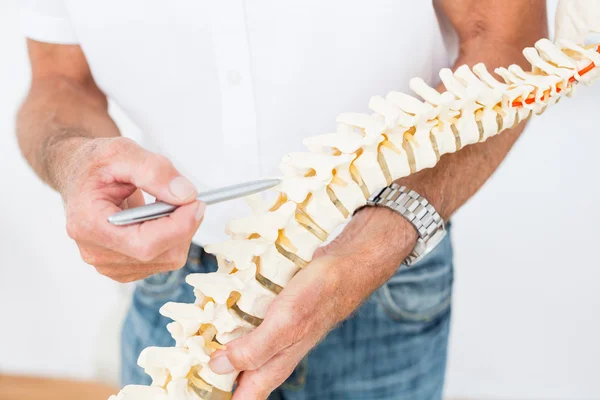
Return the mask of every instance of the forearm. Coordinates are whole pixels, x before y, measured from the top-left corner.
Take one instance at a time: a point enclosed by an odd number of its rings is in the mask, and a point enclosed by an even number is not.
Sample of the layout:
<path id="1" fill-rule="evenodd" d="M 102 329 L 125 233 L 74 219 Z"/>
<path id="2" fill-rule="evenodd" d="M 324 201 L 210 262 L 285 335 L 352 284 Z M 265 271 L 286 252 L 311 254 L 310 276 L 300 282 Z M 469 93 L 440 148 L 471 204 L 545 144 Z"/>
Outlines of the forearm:
<path id="1" fill-rule="evenodd" d="M 397 181 L 398 183 L 416 191 L 431 202 L 446 221 L 481 188 L 502 162 L 525 128 L 526 122 L 522 122 L 514 128 L 506 130 L 484 142 L 464 147 L 459 152 L 444 155 L 434 168 L 424 170 Z M 455 68 L 465 64 L 471 67 L 481 61 L 491 67 L 519 64 L 524 68 L 528 65 L 521 52 L 522 48 L 515 46 L 507 46 L 503 49 L 486 47 L 486 43 L 482 39 L 481 44 L 475 43 L 464 50 L 455 64 Z M 531 43 L 523 44 L 523 48 L 532 44 L 537 38 L 532 38 Z M 440 91 L 445 89 L 440 87 Z"/>
<path id="2" fill-rule="evenodd" d="M 39 177 L 56 190 L 60 191 L 70 168 L 66 154 L 72 155 L 81 147 L 81 143 L 90 138 L 120 136 L 119 130 L 108 114 L 106 98 L 94 85 L 81 83 L 66 77 L 55 75 L 34 80 L 29 93 L 17 116 L 17 134 L 19 145 L 24 156 Z"/>
<path id="3" fill-rule="evenodd" d="M 470 67 L 480 62 L 486 64 L 492 70 L 497 67 L 517 64 L 527 70 L 531 67 L 522 54 L 524 48 L 532 45 L 539 39 L 548 35 L 546 6 L 544 0 L 512 0 L 504 2 L 463 0 L 440 0 L 440 7 L 455 27 L 460 41 L 460 52 L 454 68 L 467 64 Z M 473 196 L 498 167 L 523 131 L 525 124 L 521 123 L 513 129 L 508 129 L 482 143 L 467 146 L 455 153 L 443 156 L 435 168 L 422 171 L 398 181 L 429 199 L 446 221 L 453 213 Z"/>
<path id="4" fill-rule="evenodd" d="M 345 260 L 339 264 L 352 265 L 363 265 L 367 268 L 351 269 L 341 266 L 341 274 L 348 280 L 355 274 L 358 283 L 362 278 L 364 282 L 357 285 L 363 297 L 385 282 L 412 250 L 417 240 L 416 231 L 410 223 L 401 216 L 385 208 L 366 208 L 359 212 L 336 241 L 326 248 L 326 252 Z M 478 191 L 499 166 L 523 131 L 526 123 L 521 123 L 514 128 L 506 130 L 484 142 L 468 146 L 455 153 L 443 155 L 436 166 L 398 180 L 398 183 L 416 191 L 430 201 L 446 221 Z M 522 54 L 522 49 L 533 44 L 536 40 L 546 35 L 546 25 L 541 23 L 537 29 L 532 29 L 516 42 L 507 43 L 496 41 L 485 36 L 473 38 L 463 45 L 455 67 L 466 64 L 470 66 L 482 62 L 491 67 L 519 64 L 525 68 L 528 64 Z M 365 269 L 370 276 L 368 280 L 364 279 Z"/>

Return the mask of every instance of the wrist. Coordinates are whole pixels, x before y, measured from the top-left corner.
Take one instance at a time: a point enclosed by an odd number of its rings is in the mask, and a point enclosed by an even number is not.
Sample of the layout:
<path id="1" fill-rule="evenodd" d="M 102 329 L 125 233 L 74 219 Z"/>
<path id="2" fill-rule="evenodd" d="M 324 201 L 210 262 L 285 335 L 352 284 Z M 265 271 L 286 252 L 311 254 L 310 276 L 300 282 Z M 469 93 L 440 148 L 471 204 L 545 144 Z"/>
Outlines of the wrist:
<path id="1" fill-rule="evenodd" d="M 314 263 L 319 259 L 325 261 L 327 281 L 332 283 L 334 293 L 343 293 L 343 297 L 336 296 L 338 304 L 332 312 L 334 319 L 341 321 L 360 305 L 368 296 L 390 278 L 414 248 L 418 236 L 415 228 L 401 216 L 388 209 L 381 207 L 366 207 L 358 211 L 341 234 L 332 242 L 318 251 L 315 255 Z"/>
<path id="2" fill-rule="evenodd" d="M 394 182 L 402 186 L 404 186 L 411 190 L 413 190 L 428 201 L 440 215 L 444 221 L 448 221 L 457 207 L 456 202 L 452 200 L 457 197 L 452 188 L 449 188 L 437 182 L 451 181 L 452 176 L 442 167 L 446 165 L 445 160 L 441 159 L 439 165 L 443 166 L 439 168 L 423 170 Z"/>
<path id="3" fill-rule="evenodd" d="M 348 260 L 350 264 L 365 266 L 367 271 L 375 268 L 391 275 L 413 250 L 418 238 L 417 232 L 413 225 L 402 216 L 384 207 L 365 207 L 357 212 L 341 234 L 332 242 L 324 248 L 325 254 L 334 256 L 344 260 Z"/>
<path id="4" fill-rule="evenodd" d="M 380 259 L 388 261 L 394 265 L 396 269 L 413 249 L 418 239 L 418 233 L 414 226 L 402 216 L 395 212 L 385 207 L 365 207 L 356 213 L 349 225 L 354 226 L 357 231 L 360 230 L 360 235 L 363 239 L 362 251 Z M 355 246 L 360 246 L 360 243 L 356 243 Z"/>
<path id="5" fill-rule="evenodd" d="M 92 148 L 90 145 L 93 140 L 85 137 L 68 137 L 56 139 L 48 143 L 44 151 L 44 157 L 50 185 L 64 198 L 68 192 L 76 176 L 82 169 L 83 164 Z"/>

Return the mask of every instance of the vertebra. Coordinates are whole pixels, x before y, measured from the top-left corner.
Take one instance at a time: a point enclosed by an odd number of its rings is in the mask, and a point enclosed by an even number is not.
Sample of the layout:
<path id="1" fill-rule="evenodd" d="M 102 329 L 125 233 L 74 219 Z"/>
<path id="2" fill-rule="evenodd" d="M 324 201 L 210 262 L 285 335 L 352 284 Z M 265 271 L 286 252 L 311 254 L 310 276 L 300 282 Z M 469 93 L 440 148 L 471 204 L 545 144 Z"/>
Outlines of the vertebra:
<path id="1" fill-rule="evenodd" d="M 577 82 L 589 83 L 600 75 L 600 48 L 585 48 L 566 42 L 557 46 L 544 38 L 523 53 L 532 66 L 532 72 L 525 72 L 517 65 L 495 69 L 504 82 L 494 78 L 481 63 L 473 67 L 461 66 L 454 72 L 444 68 L 439 74 L 448 92 L 440 93 L 417 77 L 410 82 L 410 88 L 425 101 L 394 91 L 385 97 L 373 97 L 369 105 L 374 114 L 347 113 L 339 115 L 337 132 L 308 138 L 304 142 L 311 152 L 289 154 L 282 159 L 283 182 L 276 190 L 279 194 L 271 204 L 253 198 L 253 216 L 229 222 L 227 230 L 233 240 L 205 246 L 206 251 L 217 255 L 219 270 L 212 274 L 191 274 L 186 281 L 195 288 L 196 304 L 167 303 L 160 312 L 175 321 L 167 326 L 176 342 L 176 348 L 149 348 L 143 351 L 138 362 L 153 379 L 153 388 L 129 385 L 114 400 L 216 399 L 227 398 L 238 374 L 215 375 L 207 365 L 212 353 L 230 341 L 250 331 L 262 321 L 269 305 L 296 272 L 308 265 L 313 253 L 354 210 L 364 204 L 370 194 L 395 180 L 435 165 L 443 154 L 452 153 L 467 145 L 481 142 L 513 126 L 535 114 L 540 114 L 565 96 L 571 96 Z"/>

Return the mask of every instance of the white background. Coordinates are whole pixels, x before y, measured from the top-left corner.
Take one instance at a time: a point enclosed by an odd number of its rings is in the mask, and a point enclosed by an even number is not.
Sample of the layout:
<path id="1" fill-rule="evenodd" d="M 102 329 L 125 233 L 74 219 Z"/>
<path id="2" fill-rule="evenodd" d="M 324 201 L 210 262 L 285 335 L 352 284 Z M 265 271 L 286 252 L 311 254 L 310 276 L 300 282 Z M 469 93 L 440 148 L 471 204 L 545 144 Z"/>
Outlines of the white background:
<path id="1" fill-rule="evenodd" d="M 600 262 L 597 257 L 600 219 L 596 151 L 600 144 L 599 114 L 600 85 L 585 89 L 534 120 L 504 165 L 477 196 L 454 218 L 456 253 L 456 278 L 453 326 L 447 388 L 447 396 L 478 399 L 600 399 L 600 321 Z M 14 116 L 27 87 L 29 70 L 16 7 L 12 1 L 0 0 L 0 363 L 0 372 L 40 374 L 116 382 L 118 370 L 118 335 L 122 313 L 128 299 L 128 289 L 112 283 L 79 260 L 77 248 L 65 235 L 63 211 L 60 198 L 37 180 L 20 156 L 14 134 Z M 135 127 L 115 110 L 115 117 L 126 133 L 135 136 Z"/>

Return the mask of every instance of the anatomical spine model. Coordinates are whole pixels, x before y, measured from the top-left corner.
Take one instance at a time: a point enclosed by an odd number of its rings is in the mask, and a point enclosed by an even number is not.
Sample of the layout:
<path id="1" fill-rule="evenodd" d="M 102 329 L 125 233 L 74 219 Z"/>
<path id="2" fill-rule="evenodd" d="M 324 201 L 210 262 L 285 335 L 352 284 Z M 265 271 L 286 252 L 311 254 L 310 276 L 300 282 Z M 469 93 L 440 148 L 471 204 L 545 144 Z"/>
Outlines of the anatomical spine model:
<path id="1" fill-rule="evenodd" d="M 175 321 L 166 326 L 176 342 L 176 348 L 145 348 L 137 362 L 153 379 L 152 387 L 128 386 L 114 400 L 228 399 L 238 373 L 217 376 L 207 365 L 213 352 L 253 329 L 261 323 L 271 302 L 296 273 L 311 261 L 313 253 L 327 238 L 334 228 L 343 223 L 371 194 L 398 179 L 435 165 L 443 154 L 455 152 L 468 145 L 484 141 L 530 117 L 533 113 L 540 114 L 563 97 L 572 95 L 577 82 L 589 83 L 600 75 L 600 48 L 583 47 L 566 42 L 557 46 L 544 38 L 522 52 L 533 67 L 528 73 L 516 65 L 495 70 L 504 82 L 494 78 L 482 63 L 473 67 L 461 66 L 454 72 L 444 68 L 439 75 L 447 91 L 441 94 L 418 78 L 411 80 L 410 88 L 425 101 L 395 91 L 384 97 L 372 97 L 369 106 L 373 114 L 344 113 L 338 116 L 336 132 L 309 138 L 304 141 L 310 152 L 287 154 L 282 161 L 283 183 L 275 189 L 279 195 L 270 203 L 255 196 L 250 202 L 254 212 L 251 216 L 230 222 L 227 227 L 231 240 L 206 246 L 206 251 L 216 255 L 220 267 L 216 273 L 188 275 L 187 282 L 195 288 L 196 304 L 166 303 L 160 312 Z"/>

